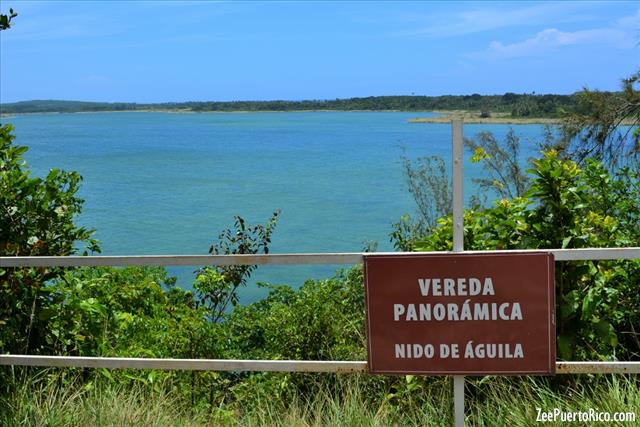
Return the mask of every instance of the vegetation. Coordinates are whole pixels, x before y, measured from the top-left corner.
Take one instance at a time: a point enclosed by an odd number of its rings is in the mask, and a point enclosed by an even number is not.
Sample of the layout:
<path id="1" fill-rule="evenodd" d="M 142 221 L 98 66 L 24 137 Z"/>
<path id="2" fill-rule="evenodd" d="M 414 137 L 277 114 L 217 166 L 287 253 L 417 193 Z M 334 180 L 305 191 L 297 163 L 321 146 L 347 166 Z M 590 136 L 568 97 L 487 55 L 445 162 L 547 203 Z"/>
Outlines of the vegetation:
<path id="1" fill-rule="evenodd" d="M 134 357 L 362 360 L 366 356 L 362 268 L 347 269 L 326 280 L 308 280 L 300 289 L 262 284 L 270 289 L 267 298 L 245 306 L 235 305 L 237 288 L 244 285 L 255 266 L 198 269 L 192 291 L 179 289 L 163 268 L 0 269 L 0 352 Z M 181 372 L 149 370 L 48 370 L 3 366 L 0 371 L 0 423 L 4 425 L 152 424 L 275 425 L 415 425 L 451 423 L 449 379 L 408 376 L 349 376 L 295 373 Z M 478 204 L 465 212 L 465 248 L 472 249 L 567 248 L 639 245 L 640 239 L 640 172 L 632 162 L 624 164 L 607 156 L 608 149 L 588 151 L 589 158 L 576 154 L 571 144 L 606 146 L 616 139 L 600 137 L 589 129 L 605 129 L 610 137 L 620 129 L 607 127 L 604 118 L 586 120 L 574 137 L 583 142 L 544 141 L 545 149 L 525 176 L 518 162 L 518 139 L 509 133 L 504 146 L 486 133 L 466 142 L 476 161 L 481 162 L 491 176 L 479 185 L 501 196 L 489 206 Z M 556 274 L 558 357 L 571 360 L 640 360 L 640 295 L 640 261 L 559 262 Z M 32 178 L 22 156 L 27 148 L 15 145 L 9 124 L 0 130 L 0 255 L 70 255 L 82 244 L 89 251 L 99 250 L 90 230 L 74 225 L 83 203 L 76 195 L 81 178 L 76 173 L 53 170 L 44 178 Z M 639 379 L 621 376 L 613 378 L 483 378 L 472 380 L 467 390 L 470 421 L 478 425 L 529 425 L 536 419 L 536 406 L 544 409 L 627 411 L 640 407 Z M 419 220 L 403 219 L 391 235 L 398 250 L 451 250 L 452 221 L 449 211 L 448 180 L 441 160 L 426 157 L 416 164 L 405 159 L 404 165 L 411 193 L 419 204 Z M 210 246 L 210 254 L 267 254 L 278 215 L 277 210 L 265 225 L 250 226 L 240 217 Z M 517 114 L 535 111 L 536 97 L 506 96 Z M 633 85 L 624 96 L 635 100 Z M 483 100 L 480 95 L 464 100 L 470 103 Z M 364 106 L 381 98 L 364 98 Z M 402 97 L 388 97 L 389 106 Z M 624 108 L 613 115 L 629 115 Z"/>
<path id="2" fill-rule="evenodd" d="M 133 103 L 115 103 L 45 100 L 25 101 L 0 105 L 0 113 L 5 114 L 51 112 L 141 111 L 188 111 L 195 112 L 218 111 L 303 111 L 326 110 L 349 111 L 382 111 L 387 110 L 410 111 L 457 110 L 476 111 L 487 116 L 493 113 L 503 113 L 513 117 L 558 117 L 563 111 L 571 109 L 575 106 L 575 97 L 571 95 L 543 95 L 507 93 L 503 95 L 482 95 L 476 94 L 465 96 L 444 95 L 440 96 L 384 96 L 327 100 L 314 100 L 292 101 L 281 100 L 267 101 L 237 101 L 191 102 L 143 104 Z"/>
<path id="3" fill-rule="evenodd" d="M 408 387 L 399 394 L 374 401 L 368 393 L 362 375 L 339 376 L 340 392 L 323 387 L 312 395 L 296 392 L 285 400 L 262 394 L 246 405 L 229 410 L 218 407 L 211 410 L 193 407 L 162 387 L 151 387 L 140 384 L 126 386 L 105 381 L 88 382 L 77 373 L 41 371 L 33 374 L 27 382 L 20 382 L 11 393 L 0 397 L 0 403 L 4 410 L 0 414 L 0 424 L 9 427 L 28 425 L 55 426 L 113 426 L 134 425 L 179 426 L 327 426 L 345 425 L 352 426 L 433 426 L 452 425 L 451 400 L 451 387 L 447 379 L 428 388 L 415 377 L 408 377 L 403 380 Z M 489 381 L 472 381 L 468 387 L 468 410 L 466 424 L 476 426 L 491 426 L 502 425 L 525 426 L 535 424 L 539 409 L 551 412 L 555 407 L 567 412 L 586 412 L 592 409 L 612 413 L 629 413 L 640 407 L 640 388 L 633 378 L 610 376 L 597 381 L 564 388 L 560 394 L 549 382 L 523 378 L 509 379 L 493 378 Z M 606 425 L 634 425 L 634 423 L 611 423 Z M 396 404 L 398 400 L 405 401 L 403 405 Z"/>
<path id="4" fill-rule="evenodd" d="M 525 196 L 498 200 L 492 208 L 466 210 L 465 215 L 465 248 L 471 250 L 606 247 L 626 247 L 640 241 L 640 236 L 637 232 L 638 214 L 637 202 L 640 198 L 640 179 L 627 168 L 614 177 L 597 162 L 591 161 L 581 170 L 572 160 L 559 160 L 557 152 L 549 151 L 541 158 L 533 161 L 531 185 Z M 635 285 L 640 282 L 640 260 L 630 261 L 593 261 L 557 263 L 556 272 L 558 356 L 564 360 L 640 359 L 640 347 L 636 327 L 640 322 L 640 302 Z M 413 242 L 415 250 L 452 250 L 452 219 L 443 217 L 427 237 Z"/>
<path id="5" fill-rule="evenodd" d="M 622 91 L 617 93 L 604 92 L 585 89 L 576 95 L 576 107 L 571 115 L 566 116 L 562 127 L 563 137 L 557 148 L 567 152 L 568 156 L 581 162 L 589 158 L 597 158 L 609 165 L 614 166 L 620 162 L 634 161 L 636 166 L 640 165 L 640 92 L 637 87 L 640 83 L 640 70 L 628 78 L 622 80 Z M 621 124 L 628 124 L 628 128 L 623 128 Z"/>
<path id="6" fill-rule="evenodd" d="M 418 215 L 415 219 L 408 214 L 403 215 L 398 223 L 393 224 L 393 230 L 391 234 L 391 239 L 396 249 L 407 251 L 413 250 L 412 240 L 417 236 L 423 236 L 437 224 L 437 220 L 451 213 L 452 199 L 451 184 L 446 173 L 444 160 L 437 156 L 424 156 L 412 161 L 403 155 L 402 162 L 408 188 L 416 204 Z"/>
<path id="7" fill-rule="evenodd" d="M 511 128 L 505 138 L 504 147 L 500 144 L 490 132 L 481 132 L 472 139 L 465 139 L 464 144 L 473 154 L 471 161 L 476 163 L 481 162 L 488 178 L 481 178 L 472 180 L 481 192 L 494 191 L 500 199 L 511 199 L 523 196 L 530 183 L 529 177 L 525 174 L 521 165 L 520 146 L 520 139 Z"/>
<path id="8" fill-rule="evenodd" d="M 575 113 L 565 117 L 560 139 L 555 140 L 553 132 L 547 129 L 540 145 L 543 156 L 532 160 L 528 175 L 524 174 L 517 137 L 511 130 L 503 142 L 499 142 L 489 133 L 482 133 L 464 142 L 474 161 L 482 164 L 488 177 L 476 181 L 482 191 L 465 214 L 465 248 L 474 250 L 495 249 L 525 249 L 638 246 L 640 242 L 639 226 L 640 222 L 640 170 L 635 151 L 638 133 L 638 126 L 622 127 L 625 119 L 640 123 L 640 110 L 637 106 L 638 92 L 633 85 L 637 80 L 637 74 L 623 81 L 625 91 L 611 109 L 595 102 L 607 95 L 586 90 L 579 95 L 582 103 L 589 103 L 591 116 L 587 119 L 584 114 Z M 558 356 L 567 359 L 616 359 L 637 360 L 640 356 L 640 337 L 637 326 L 640 322 L 640 304 L 634 288 L 640 281 L 640 261 L 612 261 L 556 263 L 556 299 L 558 307 Z M 452 216 L 440 217 L 436 226 L 424 227 L 432 218 L 420 207 L 416 221 L 404 216 L 395 226 L 390 238 L 399 250 L 452 250 Z M 447 179 L 430 172 L 428 180 L 412 171 L 411 163 L 405 166 L 410 190 L 418 205 L 437 206 L 430 193 L 411 191 L 416 186 L 425 189 L 448 185 Z M 492 206 L 486 207 L 487 193 L 498 199 Z"/>
<path id="9" fill-rule="evenodd" d="M 228 266 L 206 267 L 198 270 L 194 286 L 196 302 L 196 306 L 205 307 L 209 314 L 209 319 L 214 322 L 220 321 L 230 304 L 233 308 L 238 304 L 237 288 L 245 285 L 252 272 L 258 267 L 254 265 L 232 265 Z M 228 229 L 223 231 L 218 237 L 219 241 L 210 246 L 209 253 L 214 255 L 223 254 L 246 254 L 253 255 L 261 252 L 268 254 L 271 235 L 275 226 L 280 211 L 276 210 L 266 225 L 249 226 L 241 216 L 235 216 L 235 233 Z"/>
<path id="10" fill-rule="evenodd" d="M 2 14 L 0 14 L 0 31 L 3 30 L 9 29 L 11 26 L 11 22 L 13 18 L 17 17 L 17 13 L 12 9 L 9 9 L 9 11 L 8 15 Z"/>
<path id="11" fill-rule="evenodd" d="M 561 123 L 561 116 L 530 116 L 524 117 L 514 116 L 507 112 L 500 112 L 494 113 L 464 110 L 433 110 L 439 115 L 428 117 L 409 118 L 408 123 L 431 123 L 448 124 L 453 120 L 458 119 L 462 119 L 465 124 L 536 124 L 555 125 Z"/>
<path id="12" fill-rule="evenodd" d="M 363 360 L 366 356 L 362 270 L 358 267 L 344 271 L 327 280 L 308 280 L 298 291 L 286 286 L 269 286 L 269 296 L 255 303 L 221 311 L 220 301 L 233 301 L 233 293 L 247 272 L 227 269 L 200 269 L 191 292 L 175 287 L 163 268 L 122 268 L 85 268 L 62 271 L 40 286 L 32 318 L 38 320 L 39 344 L 30 351 L 46 354 L 135 357 Z M 449 416 L 448 380 L 436 378 L 364 376 L 346 377 L 331 375 L 291 373 L 237 373 L 118 370 L 68 370 L 63 373 L 29 368 L 0 369 L 0 398 L 13 419 L 58 424 L 81 420 L 86 423 L 107 419 L 164 424 L 240 424 L 289 423 L 325 425 L 335 422 L 417 425 L 429 419 L 436 423 Z M 613 173 L 594 160 L 582 168 L 551 150 L 534 162 L 528 189 L 523 196 L 499 200 L 490 208 L 467 210 L 465 218 L 465 246 L 470 249 L 622 246 L 638 240 L 638 177 L 628 168 Z M 609 359 L 638 360 L 640 353 L 636 325 L 640 323 L 640 300 L 634 287 L 640 280 L 640 262 L 634 261 L 560 263 L 558 270 L 558 349 L 560 358 L 575 360 Z M 620 394 L 607 408 L 629 409 L 629 401 L 638 397 L 638 381 L 610 383 L 595 379 L 515 382 L 488 378 L 472 382 L 469 393 L 470 417 L 480 425 L 492 424 L 496 410 L 480 411 L 490 406 L 517 422 L 534 418 L 531 396 L 538 396 L 541 407 L 580 407 L 585 402 L 601 402 L 599 393 Z M 211 248 L 212 253 L 266 253 L 277 214 L 264 226 L 250 226 L 238 218 L 233 229 L 223 232 Z M 451 249 L 451 218 L 445 214 L 424 234 L 412 241 L 413 250 Z M 1 352 L 17 352 L 8 334 Z M 486 154 L 498 149 L 485 143 L 480 161 L 487 162 Z M 23 336 L 28 324 L 21 324 L 22 330 L 14 328 L 12 337 Z M 175 419 L 166 415 L 169 405 L 178 407 Z M 561 399 L 567 386 L 574 392 L 573 398 Z M 22 233 L 11 238 L 24 240 Z M 23 162 L 12 162 L 13 169 Z"/>
<path id="13" fill-rule="evenodd" d="M 83 242 L 87 244 L 87 250 L 100 251 L 97 242 L 91 238 L 93 231 L 73 224 L 74 216 L 80 212 L 83 200 L 75 196 L 81 181 L 80 174 L 52 169 L 45 178 L 33 178 L 23 159 L 27 147 L 13 146 L 12 125 L 0 126 L 0 256 L 70 255 L 76 253 L 76 243 Z M 45 337 L 38 316 L 45 302 L 45 283 L 60 276 L 62 270 L 53 268 L 0 269 L 0 350 L 14 352 L 28 352 L 41 350 Z"/>

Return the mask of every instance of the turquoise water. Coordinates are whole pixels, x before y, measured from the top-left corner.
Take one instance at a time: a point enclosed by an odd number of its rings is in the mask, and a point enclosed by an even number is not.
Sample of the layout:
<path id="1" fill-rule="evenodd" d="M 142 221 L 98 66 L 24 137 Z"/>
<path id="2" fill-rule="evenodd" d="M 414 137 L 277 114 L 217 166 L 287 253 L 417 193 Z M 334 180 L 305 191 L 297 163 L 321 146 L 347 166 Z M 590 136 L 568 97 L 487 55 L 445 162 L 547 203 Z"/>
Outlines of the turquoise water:
<path id="1" fill-rule="evenodd" d="M 104 254 L 205 254 L 222 229 L 233 226 L 233 215 L 242 215 L 251 223 L 264 223 L 276 208 L 282 211 L 273 239 L 272 253 L 361 251 L 365 241 L 378 241 L 378 250 L 393 250 L 388 237 L 392 225 L 403 213 L 413 213 L 415 208 L 405 186 L 400 157 L 405 149 L 407 156 L 440 155 L 449 161 L 451 154 L 451 125 L 407 123 L 408 118 L 426 116 L 430 113 L 377 112 L 296 112 L 292 113 L 213 113 L 191 114 L 159 113 L 102 113 L 23 115 L 2 120 L 15 124 L 18 144 L 31 147 L 26 157 L 35 174 L 42 175 L 54 167 L 81 172 L 84 178 L 81 195 L 86 201 L 79 223 L 96 229 Z M 265 266 L 258 269 L 248 287 L 242 291 L 242 302 L 251 301 L 266 293 L 254 283 L 261 281 L 298 286 L 307 278 L 330 277 L 339 266 Z M 523 157 L 531 157 L 543 129 L 536 125 L 511 126 L 523 140 Z M 510 125 L 465 125 L 464 132 L 467 137 L 483 130 L 490 130 L 498 137 L 505 136 Z M 465 163 L 466 197 L 472 193 L 470 179 L 481 175 L 480 167 Z M 183 288 L 190 285 L 193 268 L 171 268 Z"/>

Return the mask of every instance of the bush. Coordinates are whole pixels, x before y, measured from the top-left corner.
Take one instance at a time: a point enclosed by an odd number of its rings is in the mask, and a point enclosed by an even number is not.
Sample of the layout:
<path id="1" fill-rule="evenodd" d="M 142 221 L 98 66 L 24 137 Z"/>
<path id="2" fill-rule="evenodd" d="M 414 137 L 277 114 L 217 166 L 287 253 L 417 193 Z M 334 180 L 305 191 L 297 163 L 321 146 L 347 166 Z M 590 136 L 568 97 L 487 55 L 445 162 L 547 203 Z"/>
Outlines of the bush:
<path id="1" fill-rule="evenodd" d="M 541 158 L 533 161 L 531 188 L 524 198 L 498 200 L 491 209 L 465 211 L 465 250 L 513 249 L 536 249 L 634 246 L 639 242 L 637 205 L 639 182 L 637 176 L 625 169 L 615 177 L 596 161 L 589 161 L 582 170 L 573 161 L 560 159 L 555 151 L 549 151 Z M 588 261 L 556 263 L 556 285 L 558 352 L 560 358 L 567 360 L 636 359 L 640 356 L 640 347 L 636 328 L 640 323 L 640 298 L 635 287 L 640 281 L 640 260 L 628 261 Z M 452 217 L 441 218 L 434 232 L 414 245 L 417 251 L 452 250 Z"/>
<path id="2" fill-rule="evenodd" d="M 355 268 L 326 280 L 308 280 L 297 292 L 286 286 L 271 287 L 271 291 L 266 299 L 243 307 L 239 306 L 224 319 L 223 328 L 228 345 L 227 356 L 231 358 L 235 357 L 307 360 L 361 360 L 366 357 L 365 349 L 364 318 L 364 293 L 362 272 L 360 268 Z"/>
<path id="3" fill-rule="evenodd" d="M 73 219 L 81 210 L 83 200 L 76 196 L 82 178 L 78 173 L 51 169 L 45 178 L 32 178 L 23 158 L 28 147 L 13 145 L 12 125 L 0 126 L 0 256 L 63 256 L 75 254 L 79 243 L 86 243 L 88 251 L 99 251 L 98 242 L 91 238 L 93 230 L 75 226 Z M 43 345 L 43 329 L 39 323 L 39 314 L 46 294 L 43 290 L 44 283 L 60 276 L 63 270 L 56 268 L 0 268 L 0 352 L 27 353 L 40 350 Z"/>

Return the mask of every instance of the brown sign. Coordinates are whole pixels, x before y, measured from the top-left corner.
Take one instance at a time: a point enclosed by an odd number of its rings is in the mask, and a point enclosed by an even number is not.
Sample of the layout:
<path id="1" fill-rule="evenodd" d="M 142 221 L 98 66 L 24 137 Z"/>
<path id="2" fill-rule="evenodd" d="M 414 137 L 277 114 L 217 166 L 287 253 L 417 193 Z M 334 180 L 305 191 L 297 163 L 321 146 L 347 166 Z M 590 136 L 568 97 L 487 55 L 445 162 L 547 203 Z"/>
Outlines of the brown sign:
<path id="1" fill-rule="evenodd" d="M 370 373 L 447 375 L 522 374 L 555 374 L 555 303 L 553 255 L 545 253 L 497 254 L 461 254 L 434 255 L 365 255 L 365 284 L 367 315 L 368 355 Z"/>

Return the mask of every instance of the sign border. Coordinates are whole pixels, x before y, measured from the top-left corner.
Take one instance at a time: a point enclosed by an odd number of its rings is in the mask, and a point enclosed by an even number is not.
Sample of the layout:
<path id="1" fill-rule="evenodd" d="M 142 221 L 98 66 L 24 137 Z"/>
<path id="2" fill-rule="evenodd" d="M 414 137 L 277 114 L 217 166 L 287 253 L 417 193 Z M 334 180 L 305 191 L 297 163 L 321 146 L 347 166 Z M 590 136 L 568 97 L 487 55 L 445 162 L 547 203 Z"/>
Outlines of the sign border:
<path id="1" fill-rule="evenodd" d="M 502 254 L 463 253 L 421 254 L 383 254 L 377 255 L 373 253 L 364 255 L 363 265 L 365 292 L 365 309 L 367 352 L 367 370 L 369 374 L 394 375 L 422 375 L 435 376 L 458 375 L 472 376 L 495 375 L 513 376 L 526 375 L 555 375 L 556 371 L 556 319 L 555 296 L 555 261 L 553 253 L 545 251 L 529 252 Z M 479 371 L 449 370 L 445 371 L 411 370 L 380 370 L 372 367 L 371 321 L 370 317 L 369 302 L 368 260 L 376 258 L 424 258 L 459 257 L 493 257 L 536 256 L 545 255 L 547 259 L 547 302 L 549 309 L 548 336 L 549 349 L 547 370 L 511 371 L 497 371 L 493 370 Z"/>

